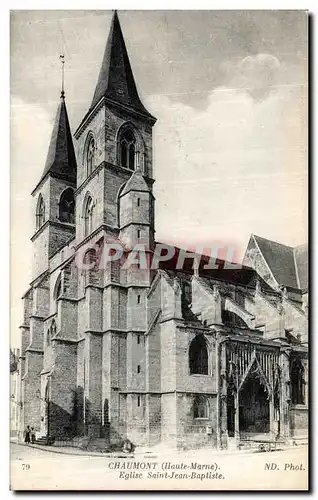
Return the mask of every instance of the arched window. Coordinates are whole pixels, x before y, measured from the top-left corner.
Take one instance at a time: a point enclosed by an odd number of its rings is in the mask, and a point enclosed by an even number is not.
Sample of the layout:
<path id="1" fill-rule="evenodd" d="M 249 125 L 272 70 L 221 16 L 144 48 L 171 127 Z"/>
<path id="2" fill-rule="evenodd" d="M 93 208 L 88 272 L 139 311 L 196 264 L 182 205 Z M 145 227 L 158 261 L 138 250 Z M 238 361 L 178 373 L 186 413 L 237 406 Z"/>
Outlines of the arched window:
<path id="1" fill-rule="evenodd" d="M 53 338 L 56 334 L 56 324 L 54 318 L 51 325 L 51 335 Z"/>
<path id="2" fill-rule="evenodd" d="M 84 213 L 84 236 L 88 236 L 92 231 L 93 226 L 92 221 L 93 223 L 93 202 L 91 197 L 89 196 L 86 202 Z"/>
<path id="3" fill-rule="evenodd" d="M 305 383 L 304 378 L 304 368 L 302 362 L 297 358 L 291 362 L 290 376 L 291 388 L 291 400 L 292 404 L 304 404 L 304 387 Z"/>
<path id="4" fill-rule="evenodd" d="M 89 283 L 91 283 L 96 284 L 97 274 L 97 253 L 95 249 L 90 249 L 85 253 L 84 257 L 83 262 L 85 265 L 85 272 L 84 283 L 86 287 Z"/>
<path id="5" fill-rule="evenodd" d="M 53 297 L 54 295 L 54 300 L 56 300 L 61 296 L 62 292 L 62 283 L 61 276 L 59 276 L 57 280 L 55 285 L 54 292 Z"/>
<path id="6" fill-rule="evenodd" d="M 209 406 L 208 399 L 204 396 L 199 395 L 201 396 L 195 396 L 194 400 L 193 411 L 193 416 L 196 420 L 196 418 L 201 419 L 208 419 L 209 417 Z"/>
<path id="7" fill-rule="evenodd" d="M 132 170 L 136 169 L 135 168 L 135 161 L 136 145 L 136 141 L 135 136 L 133 132 L 130 128 L 126 128 L 120 136 L 119 144 L 120 156 L 120 165 L 125 168 Z"/>
<path id="8" fill-rule="evenodd" d="M 197 335 L 192 341 L 190 345 L 189 354 L 189 360 L 190 374 L 201 374 L 208 375 L 208 351 L 205 339 L 203 335 Z"/>
<path id="9" fill-rule="evenodd" d="M 50 345 L 51 341 L 51 331 L 50 327 L 47 331 L 47 335 L 46 342 L 48 346 Z"/>
<path id="10" fill-rule="evenodd" d="M 94 137 L 91 136 L 88 143 L 87 148 L 86 156 L 87 176 L 89 176 L 92 172 L 94 168 L 95 164 L 95 142 Z"/>
<path id="11" fill-rule="evenodd" d="M 40 194 L 38 198 L 36 213 L 36 229 L 39 229 L 44 224 L 45 220 L 45 206 L 43 198 L 41 194 Z"/>
<path id="12" fill-rule="evenodd" d="M 60 297 L 61 297 L 62 293 L 62 285 L 61 274 L 57 279 L 55 285 L 53 293 L 53 298 L 55 302 L 55 313 L 57 310 L 57 302 Z"/>
<path id="13" fill-rule="evenodd" d="M 60 198 L 59 207 L 59 218 L 61 222 L 65 222 L 73 224 L 75 223 L 75 206 L 74 193 L 72 188 L 67 188 L 62 194 Z"/>
<path id="14" fill-rule="evenodd" d="M 56 334 L 56 323 L 54 319 L 53 319 L 50 327 L 48 331 L 48 345 L 52 344 L 51 343 L 52 338 L 54 338 Z"/>

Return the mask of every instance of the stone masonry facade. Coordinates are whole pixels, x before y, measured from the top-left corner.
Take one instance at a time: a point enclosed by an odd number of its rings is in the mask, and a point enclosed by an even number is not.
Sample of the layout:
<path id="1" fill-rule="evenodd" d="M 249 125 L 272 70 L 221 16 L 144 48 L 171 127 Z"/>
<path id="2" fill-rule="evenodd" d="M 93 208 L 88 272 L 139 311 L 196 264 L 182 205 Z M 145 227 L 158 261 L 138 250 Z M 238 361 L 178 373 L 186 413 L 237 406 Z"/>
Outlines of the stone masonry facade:
<path id="1" fill-rule="evenodd" d="M 125 259 L 102 262 L 108 243 L 121 241 L 128 259 L 137 243 L 145 246 L 144 257 L 150 263 L 155 249 L 154 176 L 152 153 L 152 131 L 156 120 L 141 104 L 136 89 L 117 14 L 115 12 L 95 95 L 103 89 L 103 96 L 91 106 L 71 139 L 63 91 L 44 173 L 33 192 L 35 228 L 32 238 L 34 249 L 32 282 L 24 297 L 24 316 L 21 326 L 19 430 L 33 426 L 39 435 L 63 439 L 79 436 L 102 439 L 109 444 L 122 442 L 127 439 L 138 445 L 153 446 L 161 443 L 176 448 L 210 447 L 227 448 L 233 440 L 238 443 L 249 435 L 266 434 L 272 438 L 287 439 L 307 433 L 308 395 L 308 310 L 307 290 L 303 287 L 289 287 L 277 280 L 261 249 L 252 238 L 248 247 L 243 269 L 226 272 L 223 266 L 210 272 L 203 269 L 204 257 L 199 256 L 199 265 L 178 271 L 172 262 L 163 262 L 157 270 L 134 263 L 125 267 Z M 117 85 L 119 77 L 126 80 Z"/>

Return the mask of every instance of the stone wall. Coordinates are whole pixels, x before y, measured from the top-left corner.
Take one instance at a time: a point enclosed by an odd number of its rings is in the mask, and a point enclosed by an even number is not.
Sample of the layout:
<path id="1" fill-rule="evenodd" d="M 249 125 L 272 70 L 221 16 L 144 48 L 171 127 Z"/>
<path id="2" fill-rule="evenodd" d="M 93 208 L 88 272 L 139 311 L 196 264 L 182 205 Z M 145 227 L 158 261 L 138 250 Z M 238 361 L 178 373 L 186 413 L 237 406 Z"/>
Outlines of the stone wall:
<path id="1" fill-rule="evenodd" d="M 248 266 L 256 270 L 259 275 L 263 278 L 266 283 L 275 290 L 279 291 L 279 286 L 276 281 L 273 277 L 271 272 L 267 264 L 256 243 L 252 235 L 248 244 L 243 263 L 244 266 Z"/>
<path id="2" fill-rule="evenodd" d="M 308 408 L 298 405 L 290 408 L 290 422 L 291 436 L 307 436 L 308 430 Z"/>
<path id="3" fill-rule="evenodd" d="M 54 369 L 51 376 L 50 389 L 50 398 L 49 417 L 50 423 L 49 427 L 51 436 L 69 436 L 76 433 L 75 403 L 76 399 L 77 376 L 76 372 L 77 362 L 77 345 L 72 343 L 62 342 L 59 339 L 52 342 L 55 353 L 55 360 Z"/>
<path id="4" fill-rule="evenodd" d="M 194 418 L 193 409 L 194 395 L 190 393 L 177 393 L 177 415 L 178 429 L 177 444 L 178 448 L 191 449 L 205 447 L 216 447 L 217 443 L 217 400 L 216 395 L 211 395 L 207 396 L 209 408 L 208 418 L 204 419 Z"/>
<path id="5" fill-rule="evenodd" d="M 41 381 L 39 375 L 42 369 L 43 363 L 43 355 L 41 352 L 33 351 L 27 351 L 25 355 L 26 357 L 26 372 L 22 380 L 23 402 L 23 420 L 22 425 L 24 429 L 26 425 L 34 427 L 36 431 L 40 431 L 40 407 Z"/>

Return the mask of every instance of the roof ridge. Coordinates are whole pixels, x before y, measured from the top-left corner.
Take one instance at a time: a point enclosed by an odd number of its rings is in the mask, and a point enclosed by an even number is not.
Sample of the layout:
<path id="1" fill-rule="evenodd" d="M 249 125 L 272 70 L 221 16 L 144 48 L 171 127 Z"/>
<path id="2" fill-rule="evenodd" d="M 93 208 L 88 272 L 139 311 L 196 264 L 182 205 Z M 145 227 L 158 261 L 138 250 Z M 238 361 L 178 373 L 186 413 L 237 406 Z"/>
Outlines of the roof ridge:
<path id="1" fill-rule="evenodd" d="M 268 242 L 283 246 L 287 248 L 294 249 L 295 247 L 288 245 L 285 244 L 272 239 L 266 238 L 259 236 L 254 233 L 253 232 L 253 236 L 258 239 L 268 241 Z"/>

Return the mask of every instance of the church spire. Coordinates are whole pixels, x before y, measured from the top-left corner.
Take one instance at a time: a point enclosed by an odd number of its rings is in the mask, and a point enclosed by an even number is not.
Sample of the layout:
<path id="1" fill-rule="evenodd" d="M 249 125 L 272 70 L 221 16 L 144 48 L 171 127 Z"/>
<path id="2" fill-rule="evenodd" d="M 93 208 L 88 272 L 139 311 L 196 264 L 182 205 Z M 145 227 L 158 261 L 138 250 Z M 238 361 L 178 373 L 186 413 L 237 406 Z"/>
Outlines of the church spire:
<path id="1" fill-rule="evenodd" d="M 72 137 L 65 101 L 64 84 L 62 88 L 59 107 L 58 108 L 52 133 L 48 152 L 45 166 L 41 180 L 50 173 L 54 176 L 68 180 L 76 184 L 76 180 L 77 166 Z"/>
<path id="2" fill-rule="evenodd" d="M 109 98 L 117 103 L 122 104 L 131 108 L 154 120 L 156 120 L 144 107 L 139 97 L 134 78 L 125 44 L 117 13 L 115 10 L 112 20 L 109 34 L 99 75 L 92 102 L 90 109 L 91 110 L 95 107 L 102 97 Z"/>

